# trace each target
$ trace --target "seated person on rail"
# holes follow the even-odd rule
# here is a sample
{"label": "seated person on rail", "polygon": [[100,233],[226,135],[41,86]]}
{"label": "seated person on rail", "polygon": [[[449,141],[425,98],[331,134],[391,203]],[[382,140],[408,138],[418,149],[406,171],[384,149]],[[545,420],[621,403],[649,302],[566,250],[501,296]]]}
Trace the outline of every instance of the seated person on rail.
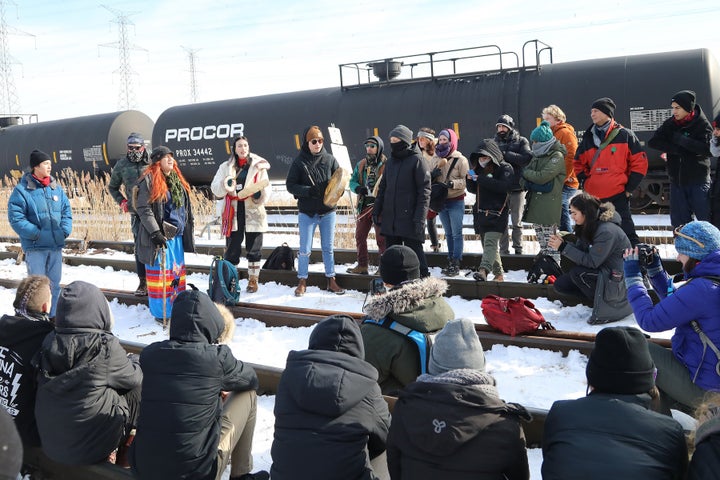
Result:
{"label": "seated person on rail", "polygon": [[437,333],[450,320],[454,318],[454,313],[443,296],[448,286],[446,281],[432,277],[420,278],[420,262],[414,251],[409,247],[402,245],[393,245],[387,249],[380,259],[380,276],[385,285],[386,291],[372,297],[363,309],[367,317],[363,322],[361,329],[365,348],[365,359],[377,369],[379,374],[378,382],[384,394],[393,394],[415,380],[422,373],[426,373],[430,344],[426,336]]}
{"label": "seated person on rail", "polygon": [[625,255],[625,276],[628,289],[628,296],[638,324],[644,331],[657,332],[675,329],[672,339],[672,351],[654,344],[650,344],[650,352],[658,368],[657,385],[662,395],[664,409],[675,408],[690,413],[699,406],[706,391],[720,391],[720,231],[709,222],[694,221],[675,229],[675,247],[678,261],[682,263],[685,283],[679,289],[663,268],[658,253],[654,252],[647,273],[653,288],[661,300],[654,306],[642,280],[637,248],[627,251]]}

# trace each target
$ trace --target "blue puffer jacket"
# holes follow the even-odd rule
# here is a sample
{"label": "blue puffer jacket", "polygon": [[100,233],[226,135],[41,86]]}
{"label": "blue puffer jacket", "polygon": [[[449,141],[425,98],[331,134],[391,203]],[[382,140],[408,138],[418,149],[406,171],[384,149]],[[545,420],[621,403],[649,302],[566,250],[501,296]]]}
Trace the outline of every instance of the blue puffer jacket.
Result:
{"label": "blue puffer jacket", "polygon": [[670,280],[664,271],[650,279],[661,301],[654,306],[643,284],[628,287],[628,297],[639,326],[649,332],[665,331],[676,328],[671,340],[674,356],[686,365],[692,378],[699,371],[695,384],[706,390],[720,391],[720,377],[715,370],[718,359],[713,351],[708,348],[700,366],[703,353],[703,347],[699,335],[692,329],[690,322],[695,319],[701,328],[715,345],[720,346],[720,284],[709,279],[697,278],[705,276],[720,276],[720,251],[715,251],[702,260],[686,277],[689,281],[669,296],[667,292]]}
{"label": "blue puffer jacket", "polygon": [[72,213],[68,198],[56,180],[52,178],[48,186],[44,187],[32,177],[31,173],[26,173],[12,192],[8,204],[8,220],[15,232],[19,235],[22,247],[25,252],[34,250],[62,248],[72,229]]}

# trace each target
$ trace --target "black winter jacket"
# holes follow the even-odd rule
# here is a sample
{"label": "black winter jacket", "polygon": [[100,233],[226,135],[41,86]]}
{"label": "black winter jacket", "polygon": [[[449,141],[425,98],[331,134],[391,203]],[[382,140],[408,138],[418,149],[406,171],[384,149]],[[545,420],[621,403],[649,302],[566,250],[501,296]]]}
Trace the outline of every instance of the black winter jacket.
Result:
{"label": "black winter jacket", "polygon": [[701,424],[696,431],[695,442],[695,449],[688,470],[686,480],[720,480],[720,417],[716,416]]}
{"label": "black winter jacket", "polygon": [[394,236],[423,241],[425,237],[425,223],[429,207],[431,184],[430,174],[427,163],[415,143],[400,153],[392,153],[386,165],[383,177],[380,183],[372,214],[376,224],[381,224],[381,233],[385,236]]}
{"label": "black winter jacket", "polygon": [[401,392],[395,405],[388,443],[388,465],[392,480],[528,480],[529,471],[524,434],[519,422],[520,417],[528,421],[530,417],[525,408],[519,405],[507,404],[496,396],[484,391],[482,386],[424,382],[423,377],[416,382],[410,384]]}
{"label": "black winter jacket", "polygon": [[503,160],[512,166],[513,172],[511,191],[521,191],[520,179],[522,178],[521,172],[523,168],[528,165],[532,157],[532,152],[528,139],[522,136],[515,130],[511,130],[504,138],[497,134],[494,138],[503,155]]}
{"label": "black winter jacket", "polygon": [[[36,318],[27,313],[27,317],[17,314],[16,316],[4,315],[0,320],[0,363],[2,367],[0,371],[0,386],[8,386],[0,391],[0,402],[14,418],[15,423],[24,445],[41,446],[34,413],[37,384],[36,378],[37,372],[31,361],[39,350],[45,337],[54,330],[54,326],[48,319],[46,315]],[[13,385],[19,384],[19,388],[15,392]]]}
{"label": "black winter jacket", "polygon": [[543,454],[542,475],[544,480],[582,479],[587,480],[628,479],[682,480],[688,461],[687,448],[682,427],[676,420],[648,409],[650,400],[649,395],[620,395],[600,393],[592,393],[585,397],[574,400],[555,401],[546,417],[542,445]]}
{"label": "black winter jacket", "polygon": [[697,183],[703,183],[709,181],[710,167],[710,158],[709,143],[712,137],[713,129],[699,105],[695,105],[695,117],[686,125],[678,125],[672,116],[666,120],[655,132],[653,136],[648,142],[648,146],[667,153],[667,170],[671,181],[683,185]]}
{"label": "black winter jacket", "polygon": [[[313,155],[308,148],[307,141],[302,146],[300,154],[296,157],[291,165],[286,178],[286,188],[298,201],[298,211],[311,216],[325,214],[336,209],[328,207],[323,203],[325,189],[333,173],[340,167],[334,156],[323,147],[317,155]],[[312,188],[315,184],[322,187],[317,195],[313,196]],[[303,133],[302,138],[306,137],[308,128]]]}
{"label": "black winter jacket", "polygon": [[224,328],[224,321],[217,308],[206,294],[193,290],[180,292],[173,306],[169,340],[153,343],[144,349],[139,359],[144,372],[143,390],[136,436],[131,449],[131,463],[134,473],[141,479],[179,479],[210,480],[216,477],[217,449],[220,437],[222,408],[221,391],[239,392],[257,389],[258,381],[255,371],[235,358],[228,346],[216,344]]}
{"label": "black winter jacket", "polygon": [[512,166],[504,161],[497,163],[493,160],[484,169],[480,169],[474,154],[471,158],[471,166],[477,174],[477,180],[467,179],[466,183],[468,192],[475,194],[476,198],[473,207],[474,230],[478,235],[487,232],[504,232],[507,228],[509,209],[506,203],[508,194],[513,187],[514,175]]}
{"label": "black winter jacket", "polygon": [[273,463],[271,473],[272,480],[337,479],[356,480],[376,478],[369,464],[369,459],[383,453],[390,422],[390,415],[377,383],[377,371],[363,359],[364,351],[359,327],[351,317],[339,315],[327,319],[316,326],[310,337],[308,350],[290,352],[279,384],[275,402],[275,429],[272,450]]}
{"label": "black winter jacket", "polygon": [[40,353],[39,374],[35,413],[43,450],[52,460],[73,465],[93,464],[102,461],[118,446],[125,432],[130,413],[126,400],[121,394],[138,387],[142,381],[142,373],[139,366],[129,359],[118,339],[111,333],[112,319],[107,301],[101,291],[93,285],[82,281],[75,281],[62,290],[58,303],[55,328],[44,340]]}

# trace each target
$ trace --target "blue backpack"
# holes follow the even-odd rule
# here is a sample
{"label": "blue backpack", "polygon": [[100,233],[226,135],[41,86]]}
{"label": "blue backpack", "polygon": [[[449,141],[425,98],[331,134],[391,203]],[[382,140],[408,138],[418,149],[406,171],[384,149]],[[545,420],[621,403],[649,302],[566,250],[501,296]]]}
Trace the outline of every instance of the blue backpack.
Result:
{"label": "blue backpack", "polygon": [[225,305],[234,305],[238,303],[240,298],[239,283],[239,278],[237,270],[233,264],[219,256],[214,257],[210,269],[208,294],[214,302]]}

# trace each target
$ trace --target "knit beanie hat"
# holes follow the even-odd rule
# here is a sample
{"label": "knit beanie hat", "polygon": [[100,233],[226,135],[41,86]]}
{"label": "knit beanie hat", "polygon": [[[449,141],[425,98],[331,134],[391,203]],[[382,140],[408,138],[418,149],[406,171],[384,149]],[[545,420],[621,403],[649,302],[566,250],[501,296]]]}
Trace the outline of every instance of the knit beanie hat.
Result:
{"label": "knit beanie hat", "polygon": [[615,102],[610,98],[604,97],[598,99],[594,101],[591,107],[600,111],[612,118],[614,118],[616,106]]}
{"label": "knit beanie hat", "polygon": [[428,374],[437,375],[451,370],[464,369],[485,370],[485,359],[483,349],[472,321],[468,319],[456,319],[448,322],[439,333],[435,336],[431,350],[428,366]]}
{"label": "knit beanie hat", "polygon": [[687,112],[692,113],[694,110],[696,103],[696,93],[691,90],[683,90],[678,92],[672,97],[671,102],[675,102]]}
{"label": "knit beanie hat", "polygon": [[702,260],[709,254],[720,249],[720,231],[713,225],[706,221],[693,221],[683,226],[679,231],[675,231],[675,248],[677,252],[698,260]]}
{"label": "knit beanie hat", "polygon": [[539,126],[534,129],[531,133],[530,138],[533,142],[545,143],[553,138],[553,134],[549,124],[547,121],[542,121]]}
{"label": "knit beanie hat", "polygon": [[22,466],[23,456],[23,449],[21,440],[13,419],[7,412],[6,408],[0,408],[0,479],[8,479],[15,480],[20,472]]}
{"label": "knit beanie hat", "polygon": [[132,132],[128,137],[127,141],[127,145],[134,144],[144,145],[144,140],[141,134],[136,132]]}
{"label": "knit beanie hat", "polygon": [[36,149],[31,152],[30,157],[30,167],[31,169],[39,165],[43,162],[51,159],[51,157],[46,153],[42,151]]}
{"label": "knit beanie hat", "polygon": [[394,245],[386,249],[387,250],[381,255],[380,262],[380,275],[384,283],[392,285],[398,285],[405,281],[420,278],[420,265],[418,257],[413,250],[406,246],[402,245]]}
{"label": "knit beanie hat", "polygon": [[402,124],[398,125],[389,132],[389,137],[394,137],[398,138],[409,145],[412,144],[413,136],[413,132],[407,127]]}
{"label": "knit beanie hat", "polygon": [[152,150],[150,157],[153,163],[160,161],[165,155],[169,154],[173,155],[173,151],[168,148],[169,147],[163,146],[158,146]]}
{"label": "knit beanie hat", "polygon": [[305,136],[305,143],[309,142],[314,139],[320,139],[324,138],[321,130],[319,126],[312,126],[308,128],[308,129]]}
{"label": "knit beanie hat", "polygon": [[496,129],[497,127],[498,126],[503,125],[512,130],[514,129],[514,122],[513,118],[509,115],[505,114],[502,114],[498,119],[496,123]]}
{"label": "knit beanie hat", "polygon": [[646,393],[654,386],[655,366],[649,352],[646,338],[640,330],[632,327],[609,327],[601,330],[596,336],[594,347],[590,355],[586,369],[587,382],[597,391],[607,393],[626,394]]}

